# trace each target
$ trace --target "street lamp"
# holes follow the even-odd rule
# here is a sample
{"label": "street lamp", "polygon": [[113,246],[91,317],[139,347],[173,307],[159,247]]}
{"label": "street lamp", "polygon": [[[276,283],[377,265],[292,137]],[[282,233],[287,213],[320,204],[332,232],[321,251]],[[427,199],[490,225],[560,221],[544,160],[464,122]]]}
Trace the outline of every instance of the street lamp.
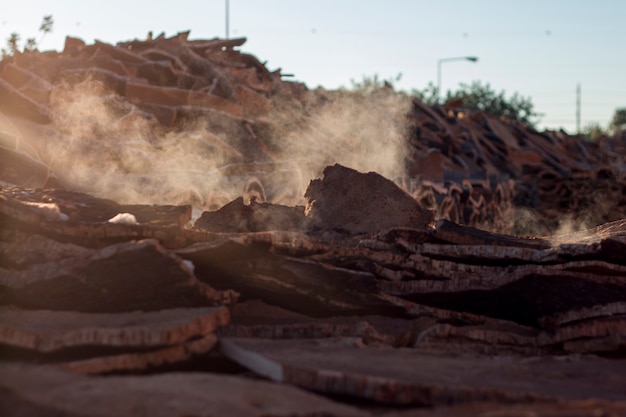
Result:
{"label": "street lamp", "polygon": [[438,78],[437,89],[437,103],[439,103],[441,95],[441,65],[443,62],[458,61],[464,61],[477,62],[479,57],[471,56],[466,56],[464,57],[456,57],[439,59],[437,65]]}
{"label": "street lamp", "polygon": [[229,0],[225,0],[225,27],[226,39],[229,39],[229,25],[230,21],[229,14]]}

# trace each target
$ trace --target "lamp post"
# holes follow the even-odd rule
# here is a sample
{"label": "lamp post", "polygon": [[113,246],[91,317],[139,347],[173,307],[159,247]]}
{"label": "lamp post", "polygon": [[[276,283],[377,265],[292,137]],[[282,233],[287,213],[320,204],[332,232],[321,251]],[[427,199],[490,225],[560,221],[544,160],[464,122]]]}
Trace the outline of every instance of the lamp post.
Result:
{"label": "lamp post", "polygon": [[226,39],[229,39],[229,0],[225,0],[225,29]]}
{"label": "lamp post", "polygon": [[437,84],[437,103],[439,103],[441,96],[441,67],[442,63],[446,62],[455,61],[464,61],[477,62],[479,57],[471,56],[466,56],[464,57],[456,57],[439,59],[437,63],[437,70],[438,76],[437,74],[438,79]]}

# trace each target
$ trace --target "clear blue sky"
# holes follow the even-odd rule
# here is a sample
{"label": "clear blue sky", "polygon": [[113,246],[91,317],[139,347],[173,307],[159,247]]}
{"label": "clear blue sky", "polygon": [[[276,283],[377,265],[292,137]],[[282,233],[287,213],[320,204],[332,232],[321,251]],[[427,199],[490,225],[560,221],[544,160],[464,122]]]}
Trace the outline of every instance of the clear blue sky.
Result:
{"label": "clear blue sky", "polygon": [[[437,59],[473,55],[479,57],[479,62],[450,62],[442,66],[442,89],[457,88],[459,83],[479,80],[490,83],[494,89],[531,97],[538,112],[545,113],[539,127],[552,129],[563,127],[570,132],[575,132],[576,86],[580,82],[582,90],[582,126],[593,121],[607,125],[615,109],[626,105],[626,1],[616,0],[473,0],[412,0],[315,0],[230,0],[230,36],[249,38],[242,49],[257,56],[272,69],[280,68],[312,88],[319,85],[331,89],[351,85],[351,81],[375,74],[385,79],[403,73],[398,87],[404,89],[422,88],[437,79]],[[21,0],[3,8],[0,18],[0,37],[3,42],[14,31],[25,37],[38,36],[37,30],[44,15],[52,14],[55,22],[54,32],[43,40],[41,48],[61,50],[66,35],[78,36],[88,42],[97,39],[111,43],[145,37],[148,31],[173,35],[180,31],[191,30],[191,38],[225,37],[225,0],[185,1],[159,1],[121,0],[95,1],[58,0],[49,2]]]}

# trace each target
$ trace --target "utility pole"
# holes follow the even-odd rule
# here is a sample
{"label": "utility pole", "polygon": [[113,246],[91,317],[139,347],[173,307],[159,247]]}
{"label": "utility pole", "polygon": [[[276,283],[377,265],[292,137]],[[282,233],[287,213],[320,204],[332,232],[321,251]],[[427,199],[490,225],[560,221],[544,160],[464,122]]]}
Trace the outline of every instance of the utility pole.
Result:
{"label": "utility pole", "polygon": [[577,84],[576,93],[576,122],[577,134],[581,134],[581,87],[580,83]]}
{"label": "utility pole", "polygon": [[229,39],[229,0],[225,0],[225,38],[228,39]]}

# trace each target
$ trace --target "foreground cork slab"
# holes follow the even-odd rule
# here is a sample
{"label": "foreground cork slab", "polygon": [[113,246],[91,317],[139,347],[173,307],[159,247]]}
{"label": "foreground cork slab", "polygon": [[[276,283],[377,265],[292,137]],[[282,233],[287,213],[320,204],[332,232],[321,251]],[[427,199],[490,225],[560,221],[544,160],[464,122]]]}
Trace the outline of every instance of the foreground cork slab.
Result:
{"label": "foreground cork slab", "polygon": [[491,416],[524,417],[528,416],[563,417],[610,416],[620,416],[626,414],[626,402],[622,401],[588,400],[575,400],[530,404],[509,404],[487,403],[483,402],[446,407],[445,406],[425,409],[413,409],[409,411],[398,411],[382,414],[386,417],[464,417]]}
{"label": "foreground cork slab", "polygon": [[211,334],[219,327],[227,324],[229,320],[229,311],[226,307],[184,308],[146,312],[139,311],[113,314],[93,314],[65,311],[29,310],[1,307],[0,312],[0,344],[47,353],[69,348],[82,347],[151,348],[179,344],[191,339]]}
{"label": "foreground cork slab", "polygon": [[363,416],[361,411],[303,391],[293,387],[259,380],[251,380],[232,376],[203,373],[173,373],[149,376],[127,376],[87,377],[48,367],[11,364],[0,364],[0,408],[3,416],[34,415],[42,417],[63,416],[76,417],[90,415],[106,417],[129,416],[180,417],[196,415],[212,415],[242,417],[281,416]]}
{"label": "foreground cork slab", "polygon": [[60,367],[68,370],[85,374],[135,373],[148,372],[158,372],[166,366],[181,366],[187,361],[199,356],[205,355],[215,347],[218,341],[217,335],[212,334],[177,344],[155,349],[130,352],[126,353],[112,354],[84,359],[72,360],[60,364]]}
{"label": "foreground cork slab", "polygon": [[31,309],[70,310],[95,313],[143,310],[156,310],[180,307],[194,307],[227,304],[235,300],[234,293],[227,291],[218,291],[196,279],[191,266],[174,254],[168,251],[156,241],[150,239],[117,244],[77,257],[36,265],[31,268],[19,270],[0,269],[0,304],[13,304],[19,307]]}
{"label": "foreground cork slab", "polygon": [[36,216],[36,212],[26,210],[22,213],[11,211],[10,207],[19,207],[19,204],[27,204],[44,203],[57,205],[60,212],[67,216],[67,221],[89,223],[106,222],[119,213],[131,213],[135,217],[137,224],[149,224],[153,226],[172,226],[183,227],[191,218],[191,206],[129,204],[119,204],[114,201],[95,197],[81,192],[58,189],[26,188],[22,187],[4,187],[0,192],[3,198],[2,203],[3,213],[16,215],[16,221],[28,221]]}
{"label": "foreground cork slab", "polygon": [[391,313],[398,313],[399,309],[379,297],[376,278],[373,274],[291,257],[273,254],[268,243],[261,242],[243,243],[235,239],[225,239],[218,241],[196,245],[177,251],[178,255],[193,262],[197,278],[215,288],[231,288],[247,299],[259,298],[271,304],[310,316],[325,317],[336,315]]}
{"label": "foreground cork slab", "polygon": [[592,357],[532,357],[455,355],[445,356],[408,349],[396,349],[385,347],[363,347],[356,339],[279,340],[224,339],[221,343],[222,350],[227,356],[257,373],[276,381],[283,382],[332,395],[346,395],[388,404],[403,404],[436,405],[481,400],[498,402],[591,399],[626,400],[626,393],[622,388],[626,383],[626,362]]}
{"label": "foreground cork slab", "polygon": [[211,239],[210,233],[194,232],[182,228],[191,219],[191,206],[159,205],[123,205],[110,200],[102,199],[78,192],[59,189],[39,189],[0,185],[0,220],[6,229],[21,232],[36,233],[64,243],[72,243],[87,247],[98,248],[120,242],[150,238],[157,239],[167,247],[181,247],[199,240]]}
{"label": "foreground cork slab", "polygon": [[347,337],[361,337],[369,343],[381,343],[396,346],[408,343],[411,336],[412,325],[411,320],[404,318],[371,315],[357,316],[344,316],[325,318],[310,317],[267,304],[260,300],[251,300],[238,303],[232,308],[230,324],[217,330],[220,337],[239,338],[299,339]]}

